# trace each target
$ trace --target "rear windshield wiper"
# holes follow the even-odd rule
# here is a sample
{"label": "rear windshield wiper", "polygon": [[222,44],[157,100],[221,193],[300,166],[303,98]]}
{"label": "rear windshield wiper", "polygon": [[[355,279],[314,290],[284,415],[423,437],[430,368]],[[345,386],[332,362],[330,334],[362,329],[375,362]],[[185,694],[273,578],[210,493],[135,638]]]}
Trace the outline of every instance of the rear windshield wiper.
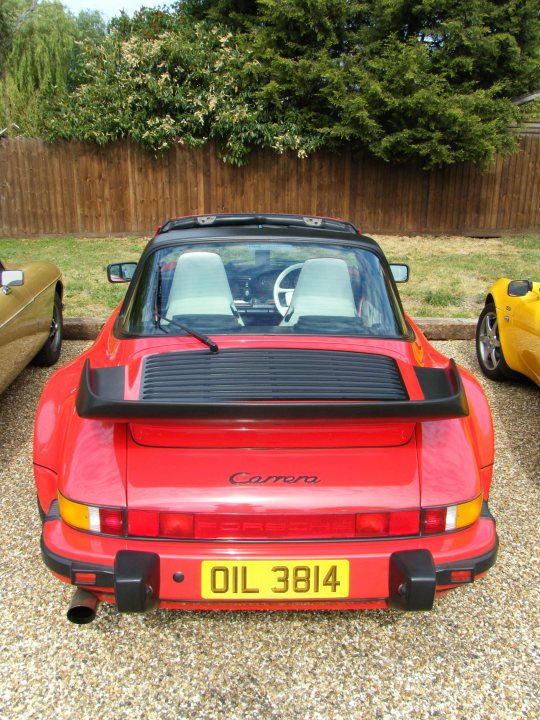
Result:
{"label": "rear windshield wiper", "polygon": [[197,339],[204,344],[207,345],[212,353],[216,353],[220,350],[217,344],[204,334],[200,333],[177,321],[164,315],[159,312],[161,305],[162,284],[161,273],[162,267],[158,265],[156,275],[157,276],[154,309],[154,325],[167,334],[168,330],[161,325],[161,322],[167,322],[180,329],[187,334]]}
{"label": "rear windshield wiper", "polygon": [[207,336],[194,330],[183,324],[178,322],[175,320],[166,316],[156,313],[155,316],[155,323],[157,327],[164,332],[169,332],[161,324],[161,322],[167,322],[174,327],[178,328],[203,343],[207,345],[212,353],[217,353],[219,349],[218,345]]}

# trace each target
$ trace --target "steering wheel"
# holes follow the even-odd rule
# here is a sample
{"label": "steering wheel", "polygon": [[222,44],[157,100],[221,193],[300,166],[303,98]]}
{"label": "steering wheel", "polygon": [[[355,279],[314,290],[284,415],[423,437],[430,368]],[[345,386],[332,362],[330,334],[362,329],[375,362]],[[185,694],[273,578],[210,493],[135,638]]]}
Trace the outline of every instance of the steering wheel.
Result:
{"label": "steering wheel", "polygon": [[287,314],[292,298],[294,292],[294,288],[286,287],[282,285],[283,281],[293,272],[301,269],[304,263],[296,263],[284,269],[277,277],[274,284],[273,295],[275,305],[281,315],[284,316]]}

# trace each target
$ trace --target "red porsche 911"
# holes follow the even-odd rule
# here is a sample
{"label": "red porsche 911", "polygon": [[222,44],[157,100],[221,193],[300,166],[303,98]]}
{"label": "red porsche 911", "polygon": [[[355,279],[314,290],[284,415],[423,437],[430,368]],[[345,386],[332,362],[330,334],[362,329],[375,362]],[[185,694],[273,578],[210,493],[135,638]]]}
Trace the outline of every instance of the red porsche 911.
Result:
{"label": "red porsche 911", "polygon": [[280,215],[216,215],[172,219],[160,227],[137,263],[118,263],[107,268],[111,282],[130,282],[125,298],[88,351],[53,374],[43,392],[35,425],[34,469],[43,524],[41,545],[44,561],[56,577],[77,587],[67,618],[80,624],[93,620],[99,600],[115,603],[120,612],[142,612],[156,607],[180,609],[347,609],[396,607],[428,611],[438,594],[480,578],[494,563],[497,550],[495,523],[487,505],[494,455],[491,414],[482,389],[471,375],[435,350],[403,311],[395,283],[408,278],[407,265],[389,265],[380,247],[349,223],[321,218]]}

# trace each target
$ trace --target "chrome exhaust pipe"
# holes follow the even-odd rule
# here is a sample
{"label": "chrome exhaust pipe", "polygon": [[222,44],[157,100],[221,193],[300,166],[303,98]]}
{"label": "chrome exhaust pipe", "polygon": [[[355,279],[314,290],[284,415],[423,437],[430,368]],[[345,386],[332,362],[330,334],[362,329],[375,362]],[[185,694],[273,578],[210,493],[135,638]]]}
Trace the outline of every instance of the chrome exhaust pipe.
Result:
{"label": "chrome exhaust pipe", "polygon": [[76,624],[87,624],[91,622],[95,619],[99,600],[94,594],[78,587],[75,591],[67,612],[67,619]]}

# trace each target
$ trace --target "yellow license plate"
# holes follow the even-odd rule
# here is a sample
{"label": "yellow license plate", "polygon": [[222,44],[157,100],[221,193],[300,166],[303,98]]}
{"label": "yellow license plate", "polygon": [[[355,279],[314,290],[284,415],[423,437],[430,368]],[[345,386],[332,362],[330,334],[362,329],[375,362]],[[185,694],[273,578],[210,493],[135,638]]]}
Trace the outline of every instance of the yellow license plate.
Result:
{"label": "yellow license plate", "polygon": [[256,600],[321,599],[344,598],[349,597],[349,561],[341,559],[307,561],[301,560],[249,560],[216,562],[212,561],[202,561],[201,574],[201,598],[225,600],[243,599]]}

